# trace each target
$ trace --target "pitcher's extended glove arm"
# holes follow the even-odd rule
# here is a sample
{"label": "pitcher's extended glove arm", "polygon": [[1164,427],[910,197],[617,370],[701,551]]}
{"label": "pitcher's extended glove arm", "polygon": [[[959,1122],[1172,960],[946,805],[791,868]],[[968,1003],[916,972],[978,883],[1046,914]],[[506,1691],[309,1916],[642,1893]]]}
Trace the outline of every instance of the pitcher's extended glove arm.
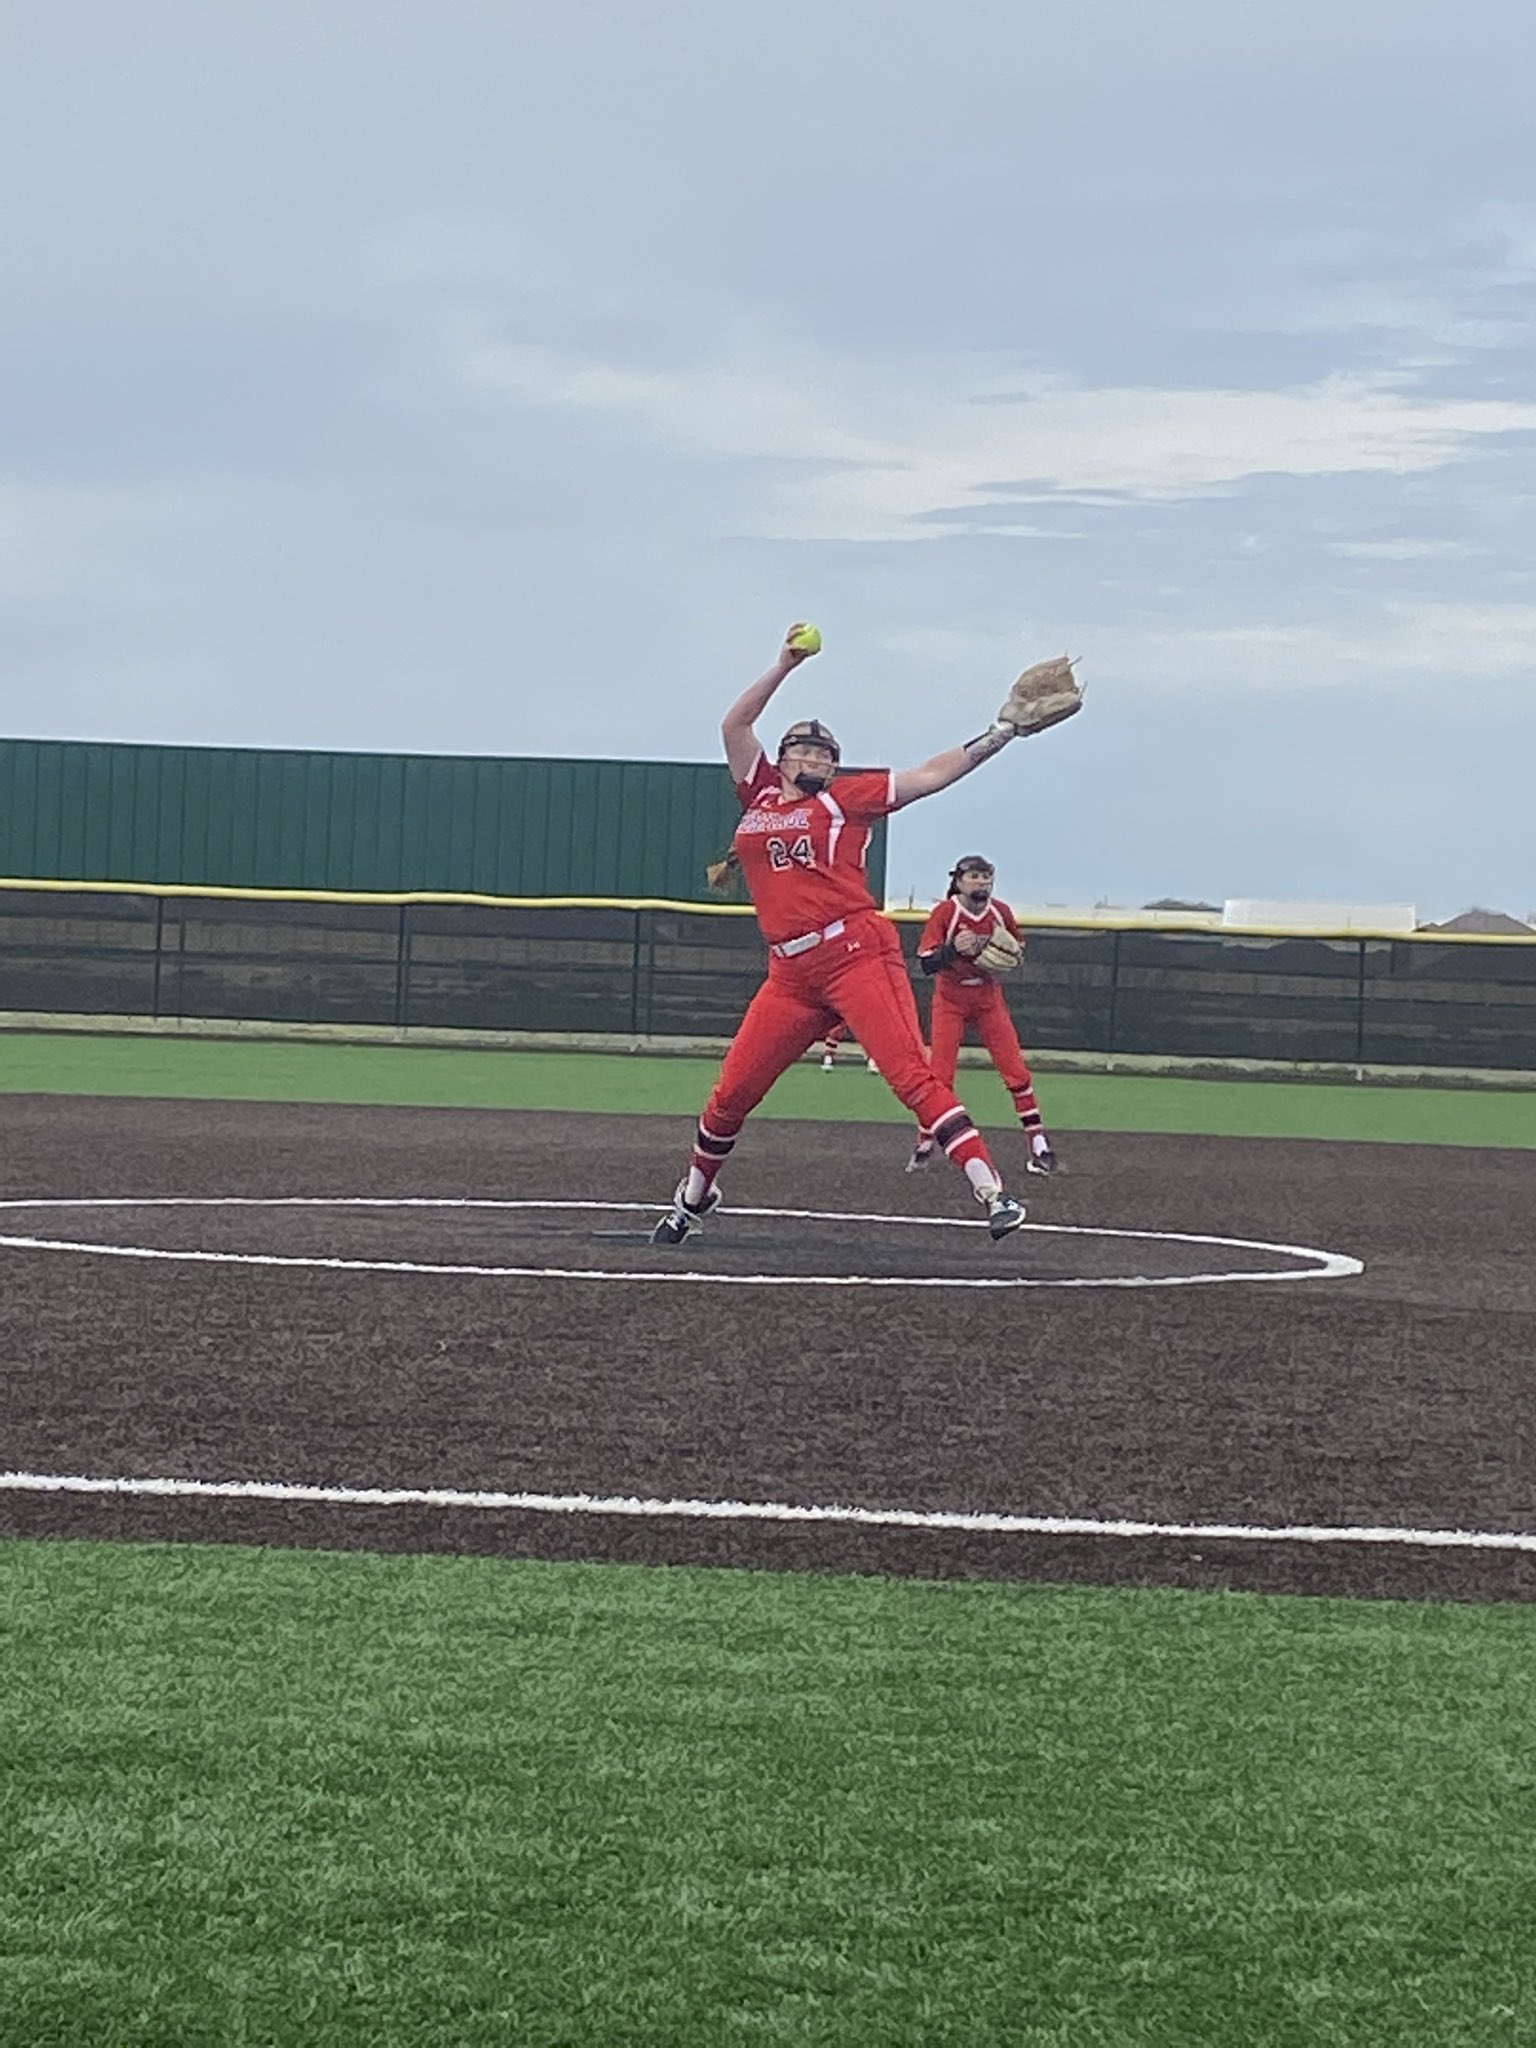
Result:
{"label": "pitcher's extended glove arm", "polygon": [[965,751],[974,763],[985,759],[1015,738],[1035,734],[1074,715],[1083,706],[1083,690],[1074,677],[1071,658],[1063,656],[1033,665],[1017,678],[988,731],[966,744]]}
{"label": "pitcher's extended glove arm", "polygon": [[1083,706],[1083,690],[1074,677],[1071,658],[1063,656],[1033,665],[1017,678],[998,714],[998,721],[1011,726],[1017,735],[1026,736],[1043,730],[1075,714]]}

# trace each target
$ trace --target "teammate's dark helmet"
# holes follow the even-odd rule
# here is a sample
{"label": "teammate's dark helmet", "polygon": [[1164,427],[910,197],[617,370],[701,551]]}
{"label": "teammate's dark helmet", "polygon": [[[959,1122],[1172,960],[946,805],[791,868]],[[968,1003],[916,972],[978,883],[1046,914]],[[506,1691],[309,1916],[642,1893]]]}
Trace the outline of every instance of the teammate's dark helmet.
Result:
{"label": "teammate's dark helmet", "polygon": [[[797,722],[784,735],[779,744],[778,761],[782,762],[786,749],[795,742],[812,743],[824,747],[830,752],[834,770],[840,765],[841,753],[839,744],[832,733],[816,719]],[[831,776],[820,776],[803,770],[791,778],[803,795],[815,796],[827,787]]]}
{"label": "teammate's dark helmet", "polygon": [[959,879],[962,874],[971,871],[980,871],[985,873],[990,883],[995,877],[995,866],[983,856],[978,854],[963,857],[957,861],[950,874],[947,895],[953,896],[959,893]]}

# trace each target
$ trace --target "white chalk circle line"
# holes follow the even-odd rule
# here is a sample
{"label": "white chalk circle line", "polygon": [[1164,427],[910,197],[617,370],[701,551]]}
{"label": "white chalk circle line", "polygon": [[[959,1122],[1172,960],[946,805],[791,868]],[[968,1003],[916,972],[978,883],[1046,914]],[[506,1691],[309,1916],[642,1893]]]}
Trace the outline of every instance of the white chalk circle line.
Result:
{"label": "white chalk circle line", "polygon": [[[0,1249],[183,1263],[476,1278],[588,1281],[646,1285],[809,1286],[902,1289],[1011,1289],[1156,1288],[1348,1278],[1364,1272],[1363,1262],[1349,1255],[1309,1247],[1215,1235],[1096,1226],[1026,1223],[1010,1242],[1030,1234],[1084,1237],[1211,1247],[1306,1261],[1295,1268],[1203,1272],[1190,1274],[1039,1277],[1022,1274],[955,1276],[914,1275],[725,1273],[672,1268],[616,1270],[177,1249],[0,1233]],[[533,1198],[160,1196],[157,1197],[0,1198],[0,1212],[179,1209],[525,1211],[660,1214],[665,1204]],[[741,1218],[932,1229],[984,1230],[985,1220],[741,1206],[722,1213]]]}

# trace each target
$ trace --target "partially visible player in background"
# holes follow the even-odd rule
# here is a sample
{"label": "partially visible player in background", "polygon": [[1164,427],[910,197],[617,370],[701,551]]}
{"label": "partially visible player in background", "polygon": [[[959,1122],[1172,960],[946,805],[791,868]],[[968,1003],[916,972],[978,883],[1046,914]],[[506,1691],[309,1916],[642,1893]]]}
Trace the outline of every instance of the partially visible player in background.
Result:
{"label": "partially visible player in background", "polygon": [[[846,1024],[839,1022],[827,1032],[822,1042],[820,1064],[823,1071],[833,1071],[838,1063],[837,1054],[840,1047],[850,1040],[851,1035]],[[866,1058],[866,1068],[873,1073],[878,1073],[878,1066],[872,1058]]]}
{"label": "partially visible player in background", "polygon": [[[1038,1175],[1055,1172],[1058,1160],[1043,1125],[1032,1077],[1001,985],[979,960],[996,933],[1005,932],[1022,950],[1024,943],[1010,906],[994,895],[995,868],[983,855],[967,855],[957,862],[950,875],[948,892],[930,916],[918,943],[918,960],[923,972],[933,978],[929,1058],[936,1076],[953,1087],[967,1026],[973,1024],[1009,1092],[1030,1146],[1027,1170]],[[935,1145],[932,1135],[921,1128],[906,1171],[918,1171],[927,1166]]]}
{"label": "partially visible player in background", "polygon": [[716,1180],[747,1118],[776,1080],[839,1021],[848,1023],[892,1090],[964,1175],[986,1210],[990,1235],[1000,1239],[1024,1222],[1023,1206],[1009,1194],[966,1108],[929,1066],[911,984],[895,926],[873,901],[865,863],[875,821],[956,782],[1017,737],[1043,730],[1078,711],[1083,698],[1066,659],[1037,665],[1017,678],[995,720],[982,734],[913,768],[842,774],[840,744],[818,719],[801,720],[785,731],[770,759],[755,725],[789,674],[821,647],[820,633],[800,624],[791,628],[774,664],[728,709],[721,728],[724,748],[743,814],[732,843],[770,950],[768,978],[751,1001],[699,1121],[690,1161],[651,1242],[676,1246],[721,1204]]}

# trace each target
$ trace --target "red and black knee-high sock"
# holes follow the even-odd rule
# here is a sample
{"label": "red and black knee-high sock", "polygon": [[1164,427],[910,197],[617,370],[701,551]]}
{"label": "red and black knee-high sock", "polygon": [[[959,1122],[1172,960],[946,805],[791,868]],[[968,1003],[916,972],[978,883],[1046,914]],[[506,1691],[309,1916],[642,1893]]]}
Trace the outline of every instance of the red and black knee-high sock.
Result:
{"label": "red and black knee-high sock", "polygon": [[983,1139],[963,1106],[958,1106],[938,1118],[932,1127],[931,1138],[966,1174],[973,1186],[982,1187],[999,1181]]}
{"label": "red and black knee-high sock", "polygon": [[683,1199],[695,1208],[703,1202],[736,1142],[735,1136],[722,1136],[713,1132],[701,1121],[697,1127]]}
{"label": "red and black knee-high sock", "polygon": [[1035,1095],[1032,1079],[1023,1087],[1012,1091],[1013,1106],[1025,1131],[1031,1135],[1043,1130],[1043,1117]]}

